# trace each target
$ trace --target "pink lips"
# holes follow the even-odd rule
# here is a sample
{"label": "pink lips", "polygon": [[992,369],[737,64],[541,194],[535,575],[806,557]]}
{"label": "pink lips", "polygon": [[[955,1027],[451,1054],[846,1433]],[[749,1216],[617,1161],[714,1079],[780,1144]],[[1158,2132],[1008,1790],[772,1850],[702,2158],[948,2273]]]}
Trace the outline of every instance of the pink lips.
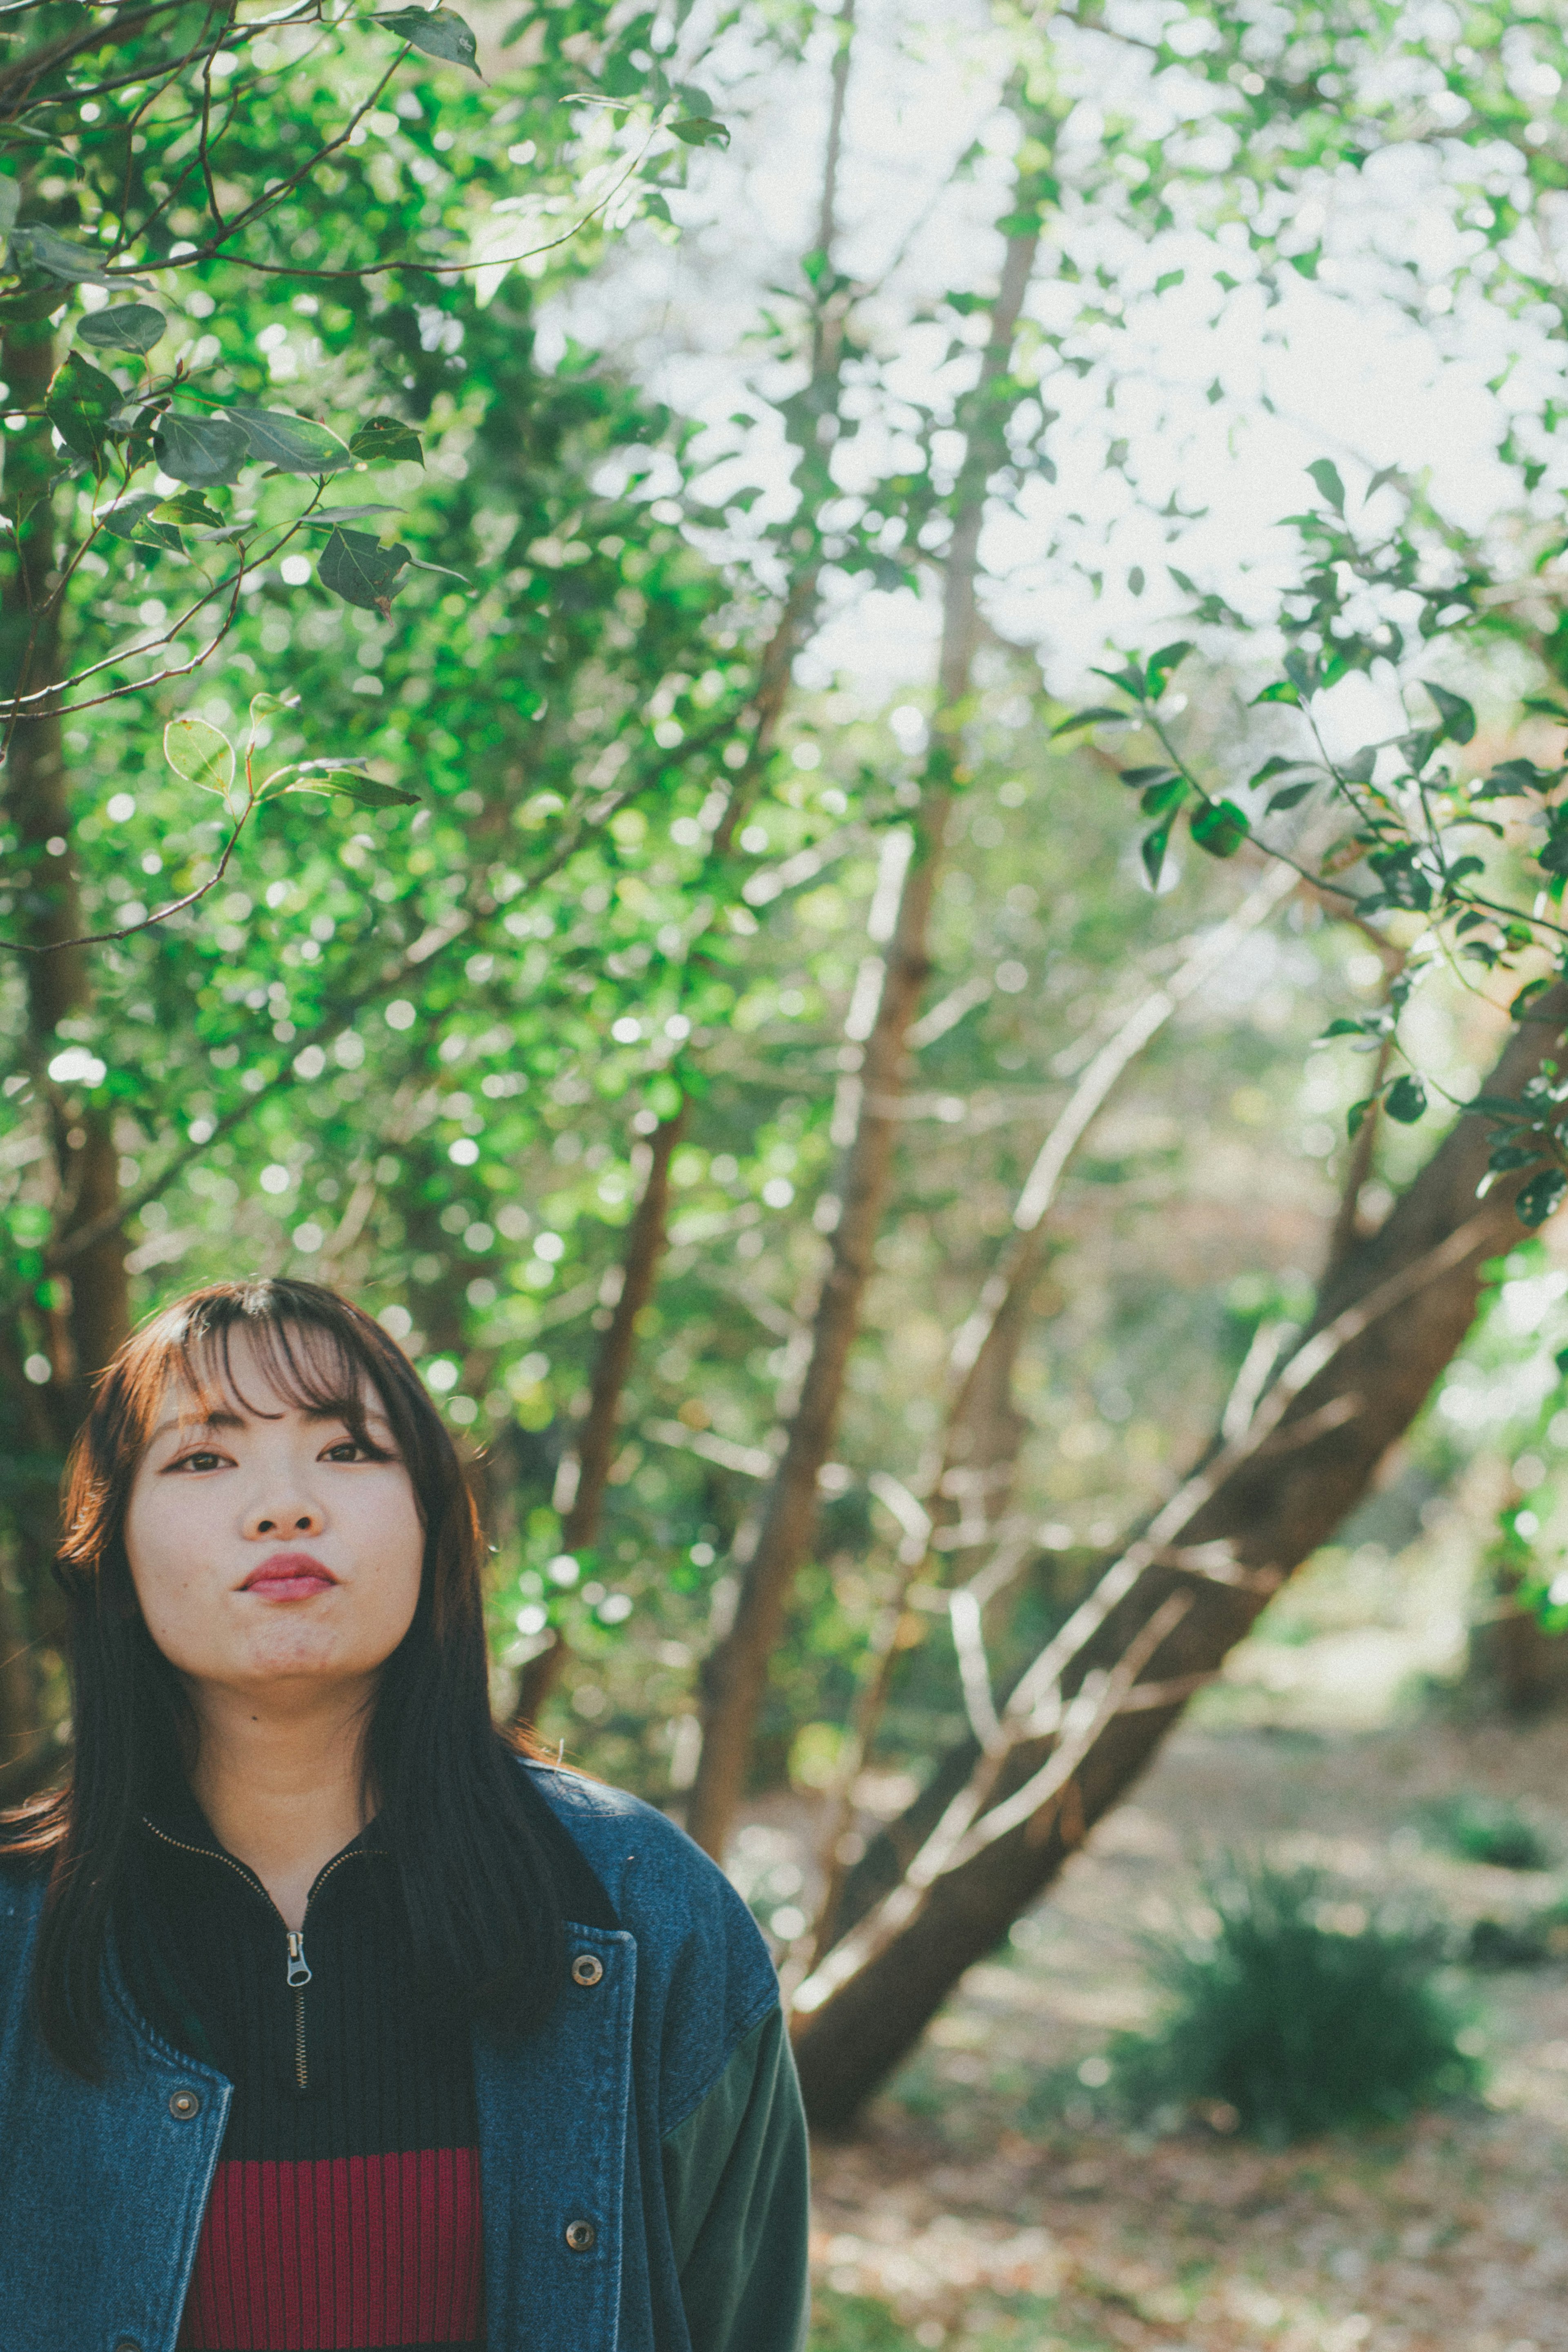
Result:
{"label": "pink lips", "polygon": [[298,1600],[311,1597],[332,1587],[338,1580],[315,1557],[302,1552],[280,1552],[270,1556],[249,1573],[239,1590],[276,1600]]}

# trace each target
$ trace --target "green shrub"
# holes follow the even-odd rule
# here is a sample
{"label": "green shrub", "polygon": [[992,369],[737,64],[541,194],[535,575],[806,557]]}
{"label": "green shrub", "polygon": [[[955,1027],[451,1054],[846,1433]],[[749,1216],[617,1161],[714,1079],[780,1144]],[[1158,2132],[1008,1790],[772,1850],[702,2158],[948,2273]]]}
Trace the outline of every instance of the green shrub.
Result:
{"label": "green shrub", "polygon": [[1107,2053],[1110,2095],[1116,2105],[1143,2116],[1201,2115],[1222,2129],[1239,2129],[1275,2146],[1338,2126],[1385,2122],[1478,2085],[1481,2071],[1469,2046],[1468,2013],[1444,1988],[1439,1979],[1448,1937],[1441,1926],[1371,1916],[1362,1905],[1333,1896],[1318,1874],[1231,1859],[1218,1864],[1205,1881],[1216,1930],[1207,1940],[1151,1942],[1152,1967],[1169,2000],[1165,2020],[1153,2032],[1118,2035]]}
{"label": "green shrub", "polygon": [[1568,1898],[1561,1898],[1530,1914],[1501,1920],[1487,1916],[1475,1920],[1465,1940],[1462,1956],[1470,1968],[1493,1971],[1532,1969],[1568,1958]]}
{"label": "green shrub", "polygon": [[813,2321],[807,2352],[911,2352],[911,2338],[884,2305],[872,2298],[841,2294],[828,2288],[818,2288],[813,2294]]}
{"label": "green shrub", "polygon": [[1460,1795],[1430,1807],[1427,1817],[1440,1841],[1460,1859],[1518,1871],[1534,1871],[1551,1868],[1555,1858],[1552,1845],[1513,1801]]}

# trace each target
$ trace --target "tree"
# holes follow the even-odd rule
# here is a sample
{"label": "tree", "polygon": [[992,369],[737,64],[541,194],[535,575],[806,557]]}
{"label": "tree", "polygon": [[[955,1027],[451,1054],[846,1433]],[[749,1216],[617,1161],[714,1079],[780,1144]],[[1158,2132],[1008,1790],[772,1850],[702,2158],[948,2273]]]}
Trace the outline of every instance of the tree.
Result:
{"label": "tree", "polygon": [[[1332,229],[1350,174],[1413,148],[1428,156],[1498,347],[1529,351],[1531,282],[1518,226],[1553,181],[1500,62],[1457,76],[1479,102],[1463,121],[1375,79],[1378,48],[1415,38],[1390,18],[997,16],[995,40],[942,74],[947,163],[923,156],[887,251],[871,250],[856,90],[891,68],[847,9],[736,24],[704,60],[715,108],[741,132],[777,105],[798,124],[816,107],[829,164],[791,226],[787,261],[762,252],[743,178],[640,197],[643,223],[612,250],[596,221],[568,244],[505,268],[511,226],[543,245],[580,220],[584,166],[628,163],[641,134],[615,109],[561,107],[590,73],[603,96],[674,77],[666,28],[557,10],[484,89],[461,67],[375,105],[347,148],[286,191],[269,230],[316,279],[283,310],[216,256],[191,265],[214,303],[211,407],[288,410],[344,441],[367,414],[418,436],[423,459],[365,484],[402,511],[324,526],[246,577],[199,682],[172,677],[61,722],[67,871],[87,929],[127,934],[83,951],[86,994],[19,1053],[0,1149],[17,1279],[7,1299],[9,1462],[0,1588],[30,1665],[3,1682],[17,1773],[47,1773],[63,1710],[46,1576],[53,1476],[73,1412],[71,1323],[89,1253],[124,1252],[130,1306],[237,1265],[323,1272],[367,1298],[412,1349],[455,1428],[475,1451],[497,1548],[492,1596],[499,1696],[541,1706],[596,1768],[677,1803],[698,1769],[716,1845],[738,1794],[789,1775],[826,1788],[844,1925],[872,1892],[845,1840],[856,1768],[948,1760],[923,1798],[938,1811],[967,1781],[1005,1696],[1096,1585],[1119,1525],[1138,1528],[1200,1460],[1232,1381],[1256,1403],[1267,1328],[1304,1312],[1292,1295],[1322,1229],[1375,1224],[1389,1192],[1418,1175],[1387,974],[1419,910],[1368,908],[1365,865],[1327,872],[1316,827],[1354,777],[1267,765],[1315,755],[1288,700],[1238,707],[1265,683],[1302,690],[1275,656],[1319,664],[1359,631],[1352,667],[1384,677],[1378,631],[1413,564],[1437,642],[1401,609],[1398,663],[1476,709],[1475,777],[1452,730],[1416,764],[1440,830],[1519,748],[1503,739],[1519,669],[1557,659],[1539,584],[1499,599],[1504,551],[1336,451],[1354,532],[1319,477],[1300,596],[1281,637],[1257,593],[1178,546],[1134,340],[1203,279],[1212,319],[1344,264]],[[1137,540],[1139,691],[1092,690],[1166,737],[1082,725],[1051,740],[1084,697],[1000,589],[1009,533],[1032,532],[1061,616],[1108,585],[1119,529],[1083,493],[1086,473],[1113,488]],[[167,721],[200,721],[244,751],[252,697],[280,682],[300,703],[256,714],[262,763],[337,757],[414,806],[278,795],[251,817],[221,879],[225,831],[162,757]],[[135,631],[168,633],[184,667],[174,549],[89,544],[59,608],[71,646],[111,652]],[[859,693],[832,676],[849,614],[883,594],[946,602],[948,656],[939,683]],[[1454,941],[1526,957],[1511,916],[1458,932],[1482,886],[1433,850],[1417,788],[1375,767],[1367,822],[1406,829],[1356,845],[1427,877]],[[302,124],[342,124],[309,68],[235,114],[229,131],[262,183]],[[322,575],[329,538],[387,520],[411,562],[381,604],[348,601]],[[1490,1001],[1467,998],[1436,963],[1409,982],[1460,1039],[1427,1087],[1469,1099],[1452,1065],[1479,1058]],[[796,1979],[808,1973],[800,1889],[761,1877],[744,1843],[730,1856]],[[1342,1053],[1378,1072],[1341,1198],[1306,1139],[1370,1095]],[[1134,792],[1187,863],[1178,889],[1148,888],[1124,809]],[[1239,1631],[1256,1596],[1203,1586],[1171,1644]],[[873,1966],[911,1971],[901,2032],[939,1983],[915,1918]],[[315,492],[309,475],[256,481],[256,511],[290,528]],[[85,1218],[73,1188],[94,1118],[116,1190]],[[381,265],[462,234],[472,282]],[[685,222],[700,268],[662,269],[658,202]],[[1300,1079],[1296,1056],[1331,1013],[1361,1025]],[[1259,842],[1298,858],[1322,887],[1271,889]],[[1368,260],[1357,301],[1402,299],[1401,261]],[[743,343],[751,381],[732,397],[700,378]],[[54,528],[80,534],[84,477],[56,485]],[[1516,453],[1530,467],[1552,449],[1521,399]],[[214,524],[150,515],[204,561]],[[698,1661],[711,1652],[706,1765],[696,1757]],[[1095,1751],[1170,1719],[1141,1704]],[[14,970],[3,1018],[22,1039],[25,979]],[[226,530],[245,484],[204,492]],[[195,906],[148,925],[163,901],[209,884]],[[361,158],[352,202],[321,178]]]}

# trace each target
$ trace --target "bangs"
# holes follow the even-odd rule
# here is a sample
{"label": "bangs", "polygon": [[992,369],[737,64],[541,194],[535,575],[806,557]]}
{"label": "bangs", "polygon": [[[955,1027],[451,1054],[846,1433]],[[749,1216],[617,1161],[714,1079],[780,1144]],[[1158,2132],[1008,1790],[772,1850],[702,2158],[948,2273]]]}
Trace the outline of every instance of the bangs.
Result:
{"label": "bangs", "polygon": [[[232,1402],[257,1419],[279,1418],[280,1409],[294,1408],[314,1418],[340,1420],[360,1446],[376,1459],[392,1459],[390,1450],[372,1436],[367,1424],[366,1384],[395,1433],[394,1404],[372,1364],[354,1348],[345,1331],[299,1320],[298,1314],[268,1301],[263,1311],[188,1325],[159,1349],[162,1392],[177,1383],[194,1400],[203,1417],[212,1417]],[[249,1376],[260,1383],[269,1402],[246,1392],[233,1361],[235,1335],[241,1335],[253,1357]]]}
{"label": "bangs", "polygon": [[118,1482],[133,1472],[172,1392],[187,1395],[199,1416],[216,1417],[234,1408],[265,1420],[293,1408],[315,1418],[336,1418],[372,1459],[392,1459],[384,1428],[378,1439],[368,1423],[379,1413],[413,1475],[427,1517],[437,1501],[434,1491],[457,1473],[448,1440],[411,1363],[381,1326],[358,1307],[321,1286],[284,1278],[211,1286],[162,1310],[130,1341],[106,1381],[92,1419],[100,1464]]}

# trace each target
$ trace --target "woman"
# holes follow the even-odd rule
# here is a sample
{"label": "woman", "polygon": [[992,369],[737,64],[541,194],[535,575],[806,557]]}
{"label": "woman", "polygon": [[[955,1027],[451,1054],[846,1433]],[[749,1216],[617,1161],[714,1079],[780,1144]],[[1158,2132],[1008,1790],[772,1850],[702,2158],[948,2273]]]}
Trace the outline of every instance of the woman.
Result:
{"label": "woman", "polygon": [[649,1806],[514,1750],[489,1714],[477,1524],[455,1452],[412,1365],[372,1319],[319,1286],[284,1281],[211,1286],[158,1316],[110,1365],[69,1467],[58,1571],[70,1605],[75,1768],[68,1788],[8,1818],[0,1864],[0,2344],[6,2352],[797,2352],[805,2334],[806,2139],[772,1969],[760,1937],[722,1874]]}

